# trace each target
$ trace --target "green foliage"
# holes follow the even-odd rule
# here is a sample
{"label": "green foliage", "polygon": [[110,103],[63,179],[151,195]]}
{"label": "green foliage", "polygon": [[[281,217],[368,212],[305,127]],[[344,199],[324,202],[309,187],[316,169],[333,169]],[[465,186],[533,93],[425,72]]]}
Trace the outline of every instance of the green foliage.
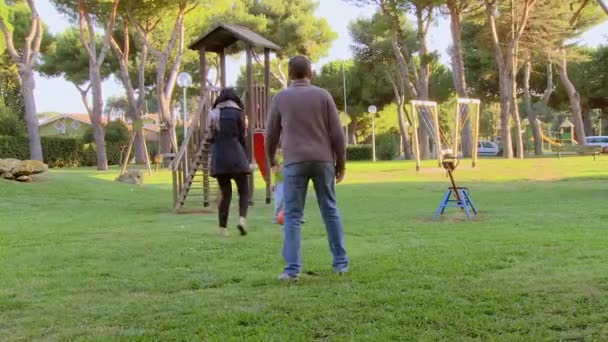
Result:
{"label": "green foliage", "polygon": [[376,136],[376,140],[377,158],[380,160],[392,160],[399,155],[399,131],[393,130]]}
{"label": "green foliage", "polygon": [[[70,167],[89,166],[96,165],[96,155],[94,145],[85,143],[83,140],[74,138],[50,137],[42,137],[41,140],[44,162],[51,167]],[[24,136],[0,136],[0,158],[4,158],[29,159],[28,139]],[[121,162],[122,151],[125,146],[114,142],[106,144],[109,165],[119,165]]]}
{"label": "green foliage", "polygon": [[0,53],[0,107],[6,108],[10,111],[17,114],[21,120],[25,111],[18,71],[16,65],[6,53]]}
{"label": "green foliage", "polygon": [[[7,4],[4,0],[0,1],[0,17],[4,18],[9,30],[13,32],[13,42],[15,47],[18,51],[23,49],[26,38],[30,32],[31,28],[31,12],[28,5],[23,1],[17,1],[11,4]],[[43,53],[47,51],[53,41],[53,37],[49,32],[48,28],[43,22],[43,33],[40,50]],[[4,52],[6,45],[3,34],[0,34],[0,53]]]}
{"label": "green foliage", "polygon": [[[62,76],[68,81],[77,85],[81,86],[85,84],[89,81],[89,57],[80,39],[80,33],[78,28],[70,28],[58,34],[55,43],[51,45],[48,52],[43,55],[43,62],[38,68],[40,72],[49,77],[53,77]],[[118,68],[115,59],[109,54],[100,69],[102,79],[106,79],[112,72]],[[96,44],[98,52],[102,49],[103,43],[102,37],[97,36]]]}
{"label": "green foliage", "polygon": [[[349,31],[353,39],[353,44],[352,48],[355,56],[355,60],[362,63],[371,64],[382,64],[386,66],[393,66],[395,63],[395,58],[392,47],[391,33],[392,25],[386,17],[381,12],[377,11],[371,18],[358,18],[349,25]],[[398,18],[400,29],[403,35],[403,39],[400,43],[407,47],[411,51],[415,51],[419,48],[415,30],[407,20],[405,13],[401,13]]]}
{"label": "green foliage", "polygon": [[105,128],[105,138],[106,142],[116,143],[123,144],[128,144],[130,136],[129,130],[125,124],[121,121],[115,120],[117,121],[112,121],[107,124]]}
{"label": "green foliage", "polygon": [[[105,126],[105,139],[106,143],[115,143],[120,145],[124,145],[128,144],[130,137],[129,129],[122,121],[117,120],[111,121]],[[93,128],[89,127],[85,132],[83,136],[84,143],[94,143],[94,139]]]}
{"label": "green foliage", "polygon": [[324,65],[319,75],[312,79],[314,83],[328,90],[332,95],[337,106],[340,111],[344,111],[344,96],[343,67],[345,67],[347,107],[348,114],[351,119],[359,119],[361,115],[365,114],[369,105],[373,104],[379,107],[391,102],[394,96],[390,85],[386,80],[385,67],[382,65],[367,65],[350,61],[338,61],[330,62]]}
{"label": "green foliage", "polygon": [[333,41],[337,38],[337,34],[332,31],[327,21],[323,18],[319,18],[314,14],[319,4],[312,0],[293,0],[289,1],[279,0],[266,0],[262,1],[255,1],[250,11],[252,15],[267,19],[266,27],[259,33],[282,47],[277,56],[282,59],[299,54],[308,56],[311,60],[316,61],[320,58],[326,56]]}
{"label": "green foliage", "polygon": [[0,158],[13,158],[22,160],[29,159],[30,153],[29,155],[28,141],[27,137],[21,136],[4,136],[0,135]]}
{"label": "green foliage", "polygon": [[27,133],[25,124],[22,119],[9,108],[3,106],[0,101],[0,136],[23,136]]}
{"label": "green foliage", "polygon": [[84,166],[82,162],[84,153],[84,143],[79,139],[47,137],[43,137],[41,141],[43,149],[43,157],[45,162],[51,167],[71,167]]}
{"label": "green foliage", "polygon": [[347,146],[346,151],[346,159],[349,161],[357,161],[372,160],[372,145],[359,145],[351,145]]}
{"label": "green foliage", "polygon": [[[319,4],[313,0],[294,0],[290,1],[278,0],[266,0],[260,1],[243,0],[234,2],[233,10],[220,15],[216,20],[244,25],[255,31],[281,47],[281,51],[277,51],[276,58],[271,67],[276,79],[281,77],[281,72],[286,75],[286,58],[296,55],[305,55],[315,62],[327,55],[333,41],[337,38],[337,34],[333,32],[325,19],[317,17],[315,12]],[[281,83],[288,80],[281,79]]]}

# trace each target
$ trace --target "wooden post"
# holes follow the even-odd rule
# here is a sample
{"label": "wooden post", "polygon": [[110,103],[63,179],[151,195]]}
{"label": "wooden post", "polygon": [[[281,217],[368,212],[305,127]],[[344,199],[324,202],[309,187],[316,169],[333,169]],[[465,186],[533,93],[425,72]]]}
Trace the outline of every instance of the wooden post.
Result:
{"label": "wooden post", "polygon": [[453,153],[453,158],[458,161],[458,142],[459,138],[460,116],[460,105],[457,100],[457,104],[455,112],[454,128],[453,139],[453,147],[452,145]]}
{"label": "wooden post", "polygon": [[435,132],[436,155],[438,163],[438,167],[442,168],[442,149],[440,132],[438,114],[438,109],[437,105],[436,105],[432,107],[433,109],[433,116]]}
{"label": "wooden post", "polygon": [[[204,140],[206,136],[207,109],[206,107],[207,101],[203,102],[207,91],[207,81],[206,83],[207,75],[206,50],[206,46],[202,46],[199,51],[199,70],[201,83],[200,88],[201,104],[200,102],[201,109],[200,111],[201,115],[199,119],[202,129],[202,140]],[[209,179],[209,172],[208,168],[203,168],[203,206],[208,208],[209,204],[209,196],[210,192]],[[204,158],[203,163],[208,164],[208,158]]]}
{"label": "wooden post", "polygon": [[145,151],[146,152],[146,156],[145,163],[151,177],[152,174],[151,165],[146,141],[145,136],[143,129],[141,129],[141,133]]}
{"label": "wooden post", "polygon": [[[264,62],[265,66],[264,79],[264,103],[262,116],[264,122],[260,126],[266,129],[266,123],[269,109],[271,101],[270,82],[270,49],[266,48],[264,50]],[[267,172],[266,179],[266,203],[269,204],[271,203],[271,198],[272,176],[270,161],[268,157],[266,157]]]}
{"label": "wooden post", "polygon": [[416,165],[416,171],[420,171],[420,151],[418,133],[418,118],[419,120],[417,109],[416,111],[416,107],[412,102],[411,104],[412,112],[413,116],[412,125],[414,140],[414,150]]}
{"label": "wooden post", "polygon": [[120,175],[123,175],[125,172],[128,165],[128,160],[129,162],[131,152],[134,142],[136,134],[134,130],[131,134],[127,150],[126,155],[123,162],[123,166],[122,164]]}
{"label": "wooden post", "polygon": [[254,146],[254,141],[253,134],[255,125],[256,127],[255,116],[255,112],[256,110],[254,102],[253,85],[253,75],[252,46],[248,45],[246,49],[246,79],[247,89],[246,114],[249,122],[248,125],[247,148],[247,154],[250,164],[252,167],[252,172],[249,177],[249,204],[254,205],[254,171],[255,159],[253,158]]}
{"label": "wooden post", "polygon": [[220,62],[220,84],[222,88],[226,88],[226,54],[225,49],[222,49],[220,53],[219,52]]}
{"label": "wooden post", "polygon": [[480,103],[477,103],[475,113],[475,117],[473,123],[473,148],[472,163],[472,167],[475,168],[477,163],[478,155],[477,157],[478,152],[479,134],[480,109]]}

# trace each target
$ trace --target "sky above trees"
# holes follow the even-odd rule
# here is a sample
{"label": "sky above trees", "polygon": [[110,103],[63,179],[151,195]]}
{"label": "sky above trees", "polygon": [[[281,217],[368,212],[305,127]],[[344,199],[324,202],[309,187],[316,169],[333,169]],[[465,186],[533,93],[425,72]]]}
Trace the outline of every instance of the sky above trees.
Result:
{"label": "sky above trees", "polygon": [[[327,19],[332,29],[339,35],[329,52],[329,56],[323,59],[316,65],[317,69],[329,61],[353,57],[350,47],[352,41],[348,31],[348,24],[359,16],[368,17],[375,12],[373,7],[356,7],[339,0],[322,0],[316,14]],[[51,79],[37,76],[36,97],[39,112],[53,111],[62,112],[85,112],[80,96],[73,86],[62,78],[55,78]],[[446,18],[441,18],[431,29],[429,47],[440,54],[442,62],[449,65],[449,57],[446,52],[451,43],[449,25]],[[51,2],[43,1],[39,5],[40,14],[51,32],[55,34],[64,30],[70,25],[69,21],[55,10]],[[583,38],[585,44],[589,46],[595,46],[608,44],[608,23],[604,23],[586,33]],[[104,96],[121,95],[125,92],[116,80],[110,79],[104,83]],[[228,82],[232,84],[236,83],[240,68],[239,61],[232,61],[228,68]],[[56,101],[59,97],[62,101]]]}

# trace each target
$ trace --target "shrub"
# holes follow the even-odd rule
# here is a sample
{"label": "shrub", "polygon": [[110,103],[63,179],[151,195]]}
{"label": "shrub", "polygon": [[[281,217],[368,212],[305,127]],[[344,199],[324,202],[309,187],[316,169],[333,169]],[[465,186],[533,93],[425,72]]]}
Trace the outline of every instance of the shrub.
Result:
{"label": "shrub", "polygon": [[[104,129],[105,133],[105,139],[106,143],[115,143],[127,145],[130,138],[130,134],[128,129],[126,125],[121,121],[111,121],[106,125]],[[93,129],[91,125],[85,132],[83,136],[84,143],[94,143],[94,138]]]}
{"label": "shrub", "polygon": [[0,158],[13,158],[22,160],[29,159],[29,142],[27,137],[17,136],[18,137],[10,136],[0,136]]}
{"label": "shrub", "polygon": [[[42,137],[41,142],[44,162],[53,168],[58,167],[73,167],[94,165],[96,160],[94,150],[91,146],[85,145],[81,139],[54,137]],[[5,136],[0,138],[0,158],[14,158],[24,160],[30,157],[29,152],[28,137],[11,137]]]}
{"label": "shrub", "polygon": [[77,167],[82,165],[82,161],[84,154],[84,144],[81,139],[54,137],[42,137],[41,140],[44,162],[51,167]]}
{"label": "shrub", "polygon": [[372,160],[372,149],[371,145],[351,145],[347,147],[346,152],[346,156],[347,160],[351,161]]}
{"label": "shrub", "polygon": [[376,141],[377,155],[378,159],[383,160],[392,160],[398,155],[399,151],[399,142],[397,138],[394,133],[390,131],[377,136]]}
{"label": "shrub", "polygon": [[0,136],[26,136],[27,132],[25,124],[17,115],[11,112],[8,108],[4,107],[0,103]]}
{"label": "shrub", "polygon": [[[124,147],[124,153],[126,153],[126,149],[128,144],[128,142],[124,144],[115,142],[106,142],[106,152],[109,165],[120,165],[122,162],[123,153],[122,151]],[[132,150],[132,157],[134,152]]]}

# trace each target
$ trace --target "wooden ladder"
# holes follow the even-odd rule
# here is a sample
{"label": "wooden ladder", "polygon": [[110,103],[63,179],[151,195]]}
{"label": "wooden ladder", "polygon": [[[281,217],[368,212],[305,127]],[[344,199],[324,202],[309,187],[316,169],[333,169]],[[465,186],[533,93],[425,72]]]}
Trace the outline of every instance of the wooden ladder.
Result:
{"label": "wooden ladder", "polygon": [[208,144],[203,143],[196,152],[192,160],[189,171],[181,190],[175,203],[174,210],[179,213],[189,199],[197,199],[201,200],[203,207],[210,207],[210,199],[216,199],[219,193],[216,181],[209,178],[208,167]]}

